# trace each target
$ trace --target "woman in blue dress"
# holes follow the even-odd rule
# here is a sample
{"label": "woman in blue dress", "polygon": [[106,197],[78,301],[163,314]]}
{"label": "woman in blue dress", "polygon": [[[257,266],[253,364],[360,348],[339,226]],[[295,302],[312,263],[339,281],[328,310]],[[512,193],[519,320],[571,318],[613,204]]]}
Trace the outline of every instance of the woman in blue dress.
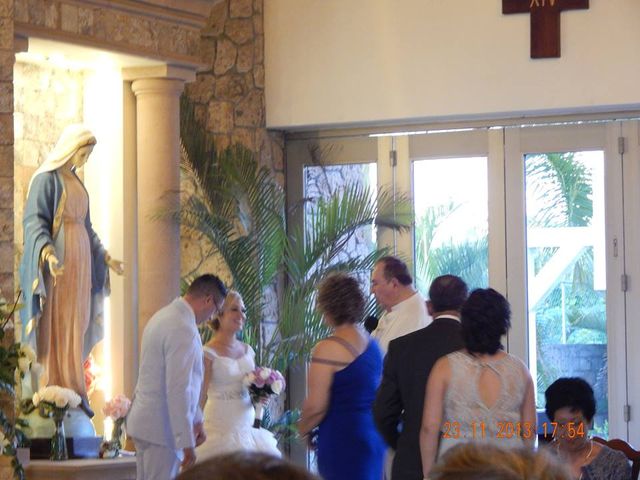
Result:
{"label": "woman in blue dress", "polygon": [[322,340],[313,349],[308,378],[308,393],[303,406],[301,419],[298,425],[299,433],[306,437],[317,425],[318,429],[317,448],[318,470],[324,480],[381,480],[385,445],[374,425],[372,405],[382,372],[382,355],[377,343],[372,340],[360,324],[364,314],[365,298],[356,278],[343,273],[329,275],[320,285],[317,294],[317,308],[322,313],[324,320],[333,330],[333,335]]}

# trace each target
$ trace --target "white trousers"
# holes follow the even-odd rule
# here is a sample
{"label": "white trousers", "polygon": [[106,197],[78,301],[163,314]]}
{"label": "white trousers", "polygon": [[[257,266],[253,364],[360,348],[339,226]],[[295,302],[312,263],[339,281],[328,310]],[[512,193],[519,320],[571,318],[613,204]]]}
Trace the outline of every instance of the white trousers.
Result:
{"label": "white trousers", "polygon": [[181,456],[182,452],[165,446],[154,444],[139,439],[133,438],[136,449],[136,480],[173,480],[178,475],[181,461]]}

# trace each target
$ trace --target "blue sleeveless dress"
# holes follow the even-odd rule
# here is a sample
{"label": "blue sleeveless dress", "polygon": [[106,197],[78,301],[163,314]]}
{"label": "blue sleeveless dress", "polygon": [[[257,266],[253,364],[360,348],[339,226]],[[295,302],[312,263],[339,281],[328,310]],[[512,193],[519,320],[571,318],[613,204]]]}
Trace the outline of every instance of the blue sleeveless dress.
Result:
{"label": "blue sleeveless dress", "polygon": [[385,445],[374,424],[372,413],[372,406],[377,388],[381,380],[382,366],[382,355],[378,344],[372,339],[363,353],[356,357],[347,367],[335,373],[331,389],[329,407],[325,417],[319,426],[317,456],[319,473],[324,480],[380,480],[382,476]]}

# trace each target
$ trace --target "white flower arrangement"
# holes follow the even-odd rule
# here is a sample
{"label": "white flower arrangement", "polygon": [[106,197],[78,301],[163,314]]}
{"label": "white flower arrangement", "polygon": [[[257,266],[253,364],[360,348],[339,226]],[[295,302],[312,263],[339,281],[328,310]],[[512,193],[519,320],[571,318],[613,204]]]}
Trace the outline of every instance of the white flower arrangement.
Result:
{"label": "white flower arrangement", "polygon": [[32,400],[34,406],[37,407],[41,404],[46,407],[62,409],[75,408],[80,404],[81,400],[80,396],[77,393],[70,389],[54,385],[41,388],[33,395]]}

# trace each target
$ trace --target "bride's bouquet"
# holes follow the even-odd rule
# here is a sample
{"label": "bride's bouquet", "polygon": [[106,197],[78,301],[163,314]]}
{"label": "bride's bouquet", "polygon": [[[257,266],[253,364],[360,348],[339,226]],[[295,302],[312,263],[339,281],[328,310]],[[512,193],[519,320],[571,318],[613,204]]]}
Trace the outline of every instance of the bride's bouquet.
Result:
{"label": "bride's bouquet", "polygon": [[253,428],[260,428],[262,419],[264,403],[272,396],[281,394],[284,390],[286,385],[283,375],[279,371],[265,367],[256,367],[254,370],[246,374],[244,378],[244,385],[248,388],[250,396],[256,412]]}

